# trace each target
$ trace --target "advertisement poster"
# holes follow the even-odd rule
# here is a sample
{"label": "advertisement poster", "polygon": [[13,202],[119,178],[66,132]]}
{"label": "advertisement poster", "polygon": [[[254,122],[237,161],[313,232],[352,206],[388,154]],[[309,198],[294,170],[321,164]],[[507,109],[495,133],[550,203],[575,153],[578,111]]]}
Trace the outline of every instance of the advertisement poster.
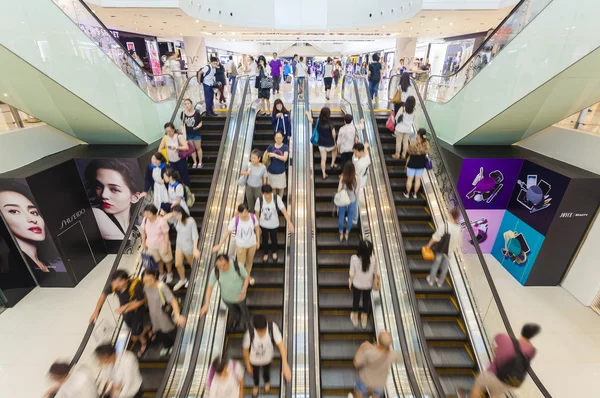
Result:
{"label": "advertisement poster", "polygon": [[[3,295],[7,306],[12,307],[33,289],[37,285],[27,265],[21,255],[5,223],[0,218],[0,295]],[[1,304],[3,299],[0,299]]]}
{"label": "advertisement poster", "polygon": [[528,161],[525,161],[516,182],[508,208],[513,214],[531,226],[543,235],[547,233],[570,181],[568,177]]}
{"label": "advertisement poster", "polygon": [[510,212],[506,211],[491,253],[515,279],[524,285],[529,275],[538,255],[544,241],[544,236]]}
{"label": "advertisement poster", "polygon": [[73,275],[73,286],[83,279],[106,255],[106,250],[96,223],[84,188],[82,184],[74,161],[70,160],[26,178],[27,182],[45,218],[47,226],[62,256],[67,269]]}
{"label": "advertisement poster", "polygon": [[75,159],[81,180],[86,190],[88,199],[102,237],[109,253],[117,253],[120,245],[125,236],[127,230],[137,202],[142,198],[144,180],[136,159]]}
{"label": "advertisement poster", "polygon": [[457,185],[461,198],[466,209],[506,209],[509,203],[523,163],[523,159],[510,159],[477,158],[473,159],[465,159],[463,162],[459,179]]}
{"label": "advertisement poster", "polygon": [[44,287],[59,286],[68,286],[71,282],[71,278],[66,269],[63,261],[47,227],[46,220],[42,214],[27,183],[24,179],[1,179],[0,184],[0,210],[7,227],[17,244],[27,265],[34,275],[39,285]]}
{"label": "advertisement poster", "polygon": [[135,43],[133,42],[126,42],[127,49],[128,51],[132,51],[135,52]]}
{"label": "advertisement poster", "polygon": [[[487,210],[467,209],[466,211],[478,243],[483,254],[490,254],[493,247],[504,216],[506,211],[504,210]],[[475,249],[472,243],[471,237],[463,220],[461,223],[463,234],[463,242],[461,245],[463,252],[470,253],[476,253]]]}
{"label": "advertisement poster", "polygon": [[160,75],[162,72],[160,61],[159,53],[157,43],[156,41],[152,41],[146,40],[146,45],[149,56],[149,61],[152,72],[152,74],[156,75]]}

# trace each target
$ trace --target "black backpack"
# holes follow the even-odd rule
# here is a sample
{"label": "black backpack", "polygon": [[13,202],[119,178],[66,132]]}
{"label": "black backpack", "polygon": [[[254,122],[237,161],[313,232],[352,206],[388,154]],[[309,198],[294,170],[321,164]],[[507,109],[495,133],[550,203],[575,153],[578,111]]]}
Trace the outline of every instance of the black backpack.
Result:
{"label": "black backpack", "polygon": [[511,338],[515,351],[515,356],[501,366],[497,367],[497,378],[503,383],[513,387],[520,387],[527,375],[530,364],[530,358],[524,355],[520,348],[518,341],[513,338]]}
{"label": "black backpack", "polygon": [[[233,265],[235,270],[239,277],[243,279],[241,275],[239,264],[238,265],[237,259],[234,259],[233,261]],[[215,266],[214,270],[217,281],[219,281],[220,273],[219,268]]]}
{"label": "black backpack", "polygon": [[[273,347],[274,351],[277,346],[274,339],[273,334],[273,322],[267,322],[267,332],[271,340]],[[256,330],[252,324],[248,332],[250,337],[250,342],[249,353],[252,349],[255,332]]]}
{"label": "black backpack", "polygon": [[[273,195],[273,201],[275,201],[275,205],[278,216],[283,216],[283,214],[277,204],[277,197],[274,193]],[[264,198],[262,194],[260,196],[259,212],[262,214],[262,213]]]}
{"label": "black backpack", "polygon": [[206,73],[204,73],[200,76],[199,81],[201,83],[205,82],[204,81],[205,76],[211,73],[213,68],[212,67],[209,63],[208,66],[208,72]]}

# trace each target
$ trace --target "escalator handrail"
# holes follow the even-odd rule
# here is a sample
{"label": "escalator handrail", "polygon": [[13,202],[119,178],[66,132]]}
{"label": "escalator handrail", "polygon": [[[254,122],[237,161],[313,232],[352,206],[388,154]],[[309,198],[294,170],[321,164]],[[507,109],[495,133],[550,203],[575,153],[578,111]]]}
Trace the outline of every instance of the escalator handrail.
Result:
{"label": "escalator handrail", "polygon": [[[180,95],[175,105],[173,113],[170,119],[170,123],[174,123],[175,119],[183,101],[186,99],[185,93],[189,85],[192,80],[197,78],[195,74],[194,76],[188,77],[185,82]],[[229,117],[231,112],[231,107],[228,113],[227,121],[229,121]],[[221,159],[218,157],[217,161]],[[231,102],[233,99],[231,97]],[[225,134],[222,135],[225,137]],[[220,143],[223,144],[223,141]],[[235,94],[235,92],[231,95]],[[219,155],[220,157],[220,152]]]}
{"label": "escalator handrail", "polygon": [[[520,0],[518,4],[515,5],[511,11],[496,27],[485,39],[481,44],[463,64],[456,73],[441,75],[430,75],[427,77],[424,89],[424,98],[427,99],[428,86],[432,78],[451,78],[463,72],[464,69],[469,67],[471,63],[479,54],[496,34],[507,22],[514,14],[516,14],[525,3],[532,0]],[[529,22],[526,26],[534,20],[553,0],[549,0],[548,4],[533,18]],[[461,90],[466,86],[463,85],[460,90],[456,91],[452,98],[445,102],[449,102]],[[504,48],[501,51],[509,44],[512,39],[506,43]],[[391,83],[391,76],[390,81]]]}
{"label": "escalator handrail", "polygon": [[[220,172],[224,145],[228,130],[230,125],[233,107],[230,107],[219,146],[219,150],[207,200],[207,209],[214,199],[216,187],[216,179]],[[177,352],[171,355],[165,372],[156,396],[163,397],[169,379],[180,353],[181,342],[183,338],[184,332],[184,328],[178,328],[174,346],[177,348]],[[184,300],[184,304],[181,313],[187,317],[191,303],[190,296],[194,290],[196,277],[199,268],[198,264],[199,260],[195,259],[191,274],[189,278],[189,285]],[[202,224],[200,230],[199,236],[204,237],[204,233],[209,218],[203,216]],[[185,89],[183,89],[177,104],[179,107],[184,97]],[[201,327],[196,334],[196,338],[201,338],[202,334]],[[235,96],[235,90],[231,95],[231,103],[233,103]],[[204,238],[201,238],[197,243],[199,248]],[[190,80],[195,77],[187,79],[185,87]],[[200,327],[200,321],[197,326]],[[203,287],[205,291],[206,286]]]}
{"label": "escalator handrail", "polygon": [[[472,244],[475,250],[490,289],[492,296],[500,313],[501,318],[508,335],[513,339],[517,338],[512,328],[507,314],[486,262],[479,244]],[[449,166],[437,136],[430,117],[425,106],[425,103],[420,93],[416,89],[416,95],[419,102],[428,125],[431,141],[440,155],[441,161],[446,171],[450,170]],[[451,175],[449,179],[454,194],[458,199],[456,203],[464,220],[466,228],[469,234],[470,241],[476,243],[477,239],[459,194],[455,183]],[[547,398],[551,398],[550,394],[532,368],[528,367],[528,372],[531,378],[534,382],[541,393]],[[412,84],[416,84],[413,79]]]}
{"label": "escalator handrail", "polygon": [[[130,220],[128,228],[119,248],[117,255],[109,272],[106,282],[103,286],[102,292],[111,285],[111,280],[110,278],[114,271],[116,271],[120,263],[122,257],[130,239],[135,226],[135,221],[141,209],[147,203],[143,200],[141,200],[135,205],[133,215]],[[89,324],[78,348],[71,362],[71,367],[78,363],[87,345],[96,325],[96,320],[93,323]]]}
{"label": "escalator handrail", "polygon": [[[406,281],[409,288],[408,296],[413,309],[412,316],[417,326],[417,331],[425,360],[429,369],[436,391],[440,397],[444,397],[443,388],[439,379],[429,351],[424,333],[421,317],[417,315],[418,303],[415,295],[414,285],[409,272],[406,272]],[[384,155],[378,127],[371,98],[369,95],[368,100],[370,117],[375,131],[375,137],[380,153],[380,157],[384,160]],[[408,266],[408,260],[405,249],[398,217],[393,217],[392,222],[400,238],[397,243],[400,249],[401,259],[401,263]],[[395,204],[393,196],[387,167],[383,167],[385,184],[388,195],[389,204]],[[418,384],[414,371],[413,366],[407,367],[409,378],[412,374],[411,383],[414,392],[420,391],[420,388],[415,388]],[[359,79],[365,80],[365,84],[369,85],[365,76],[355,77],[355,86],[357,98],[357,102],[364,118],[365,114],[358,96],[358,89],[356,81]],[[397,302],[397,298],[398,286],[392,285],[396,293],[395,298],[396,298],[395,305]],[[401,327],[402,335],[404,338],[404,327]],[[393,213],[397,211],[394,205]]]}
{"label": "escalator handrail", "polygon": [[[178,396],[182,398],[189,396],[190,390],[194,375],[203,333],[206,317],[199,318],[197,326],[198,330],[196,334],[192,348],[192,352],[185,378]],[[242,99],[238,110],[238,117],[243,114],[247,94],[249,85],[249,79],[246,79],[245,86],[242,92]],[[236,148],[238,139],[240,134],[241,124],[237,122],[234,136],[232,148]],[[221,225],[220,229],[215,236],[221,236],[220,232],[222,231],[224,224],[224,213],[222,210],[219,215],[219,220],[218,225]],[[223,136],[225,136],[230,124],[233,106],[230,106],[226,125]],[[228,167],[224,187],[227,187],[230,183],[232,176]],[[206,278],[206,285],[202,287],[205,293],[210,278]],[[235,90],[231,97],[230,104],[234,104],[235,94]],[[219,171],[215,170],[213,180],[219,175]],[[227,198],[224,194],[221,209]],[[214,192],[215,185],[211,185],[211,192]],[[205,216],[203,219],[203,226],[207,219]],[[205,299],[204,294],[201,299]],[[211,257],[215,257],[215,253]],[[218,154],[221,155],[222,151]]]}

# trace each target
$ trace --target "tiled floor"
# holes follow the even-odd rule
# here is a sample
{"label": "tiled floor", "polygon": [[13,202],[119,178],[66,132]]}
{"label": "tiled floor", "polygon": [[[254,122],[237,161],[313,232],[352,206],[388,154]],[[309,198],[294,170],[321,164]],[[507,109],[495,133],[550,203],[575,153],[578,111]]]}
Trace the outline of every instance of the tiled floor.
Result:
{"label": "tiled floor", "polygon": [[49,385],[46,375],[50,365],[57,359],[69,360],[76,351],[88,325],[87,321],[92,312],[116,256],[108,255],[76,288],[36,288],[14,307],[8,309],[0,315],[0,397],[21,398],[35,398],[43,396]]}
{"label": "tiled floor", "polygon": [[600,316],[582,304],[561,287],[523,287],[490,255],[486,255],[486,260],[513,328],[518,333],[525,322],[536,322],[542,326],[542,333],[533,341],[538,351],[537,357],[532,363],[532,367],[550,393],[553,398],[587,397],[598,396],[597,380],[600,375]]}

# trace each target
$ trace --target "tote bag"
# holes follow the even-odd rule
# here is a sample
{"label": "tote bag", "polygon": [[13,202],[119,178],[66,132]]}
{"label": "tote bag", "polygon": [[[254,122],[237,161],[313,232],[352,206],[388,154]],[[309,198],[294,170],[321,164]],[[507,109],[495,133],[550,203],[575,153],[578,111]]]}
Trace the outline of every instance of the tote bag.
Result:
{"label": "tote bag", "polygon": [[318,118],[317,121],[312,133],[310,141],[312,145],[318,145],[319,141],[319,134],[318,130],[319,120]]}

